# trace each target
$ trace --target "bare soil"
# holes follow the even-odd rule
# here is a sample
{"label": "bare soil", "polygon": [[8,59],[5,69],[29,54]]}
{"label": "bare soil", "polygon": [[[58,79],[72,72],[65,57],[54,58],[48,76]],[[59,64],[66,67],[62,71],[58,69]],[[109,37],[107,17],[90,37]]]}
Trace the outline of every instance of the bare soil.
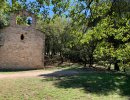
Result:
{"label": "bare soil", "polygon": [[43,78],[48,77],[52,76],[50,77],[57,76],[62,76],[71,75],[69,76],[74,75],[79,73],[79,72],[75,70],[70,70],[59,69],[55,70],[36,70],[26,71],[12,72],[4,72],[0,73],[0,79],[7,78],[20,78],[35,77],[42,77]]}

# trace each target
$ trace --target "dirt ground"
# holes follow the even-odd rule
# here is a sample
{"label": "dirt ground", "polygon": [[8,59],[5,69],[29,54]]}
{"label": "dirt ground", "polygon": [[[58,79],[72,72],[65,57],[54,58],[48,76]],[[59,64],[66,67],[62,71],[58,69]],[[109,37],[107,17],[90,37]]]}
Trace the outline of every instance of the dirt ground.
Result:
{"label": "dirt ground", "polygon": [[79,72],[75,70],[70,70],[59,69],[55,70],[34,70],[26,71],[12,72],[1,72],[0,75],[0,79],[7,78],[22,78],[20,77],[24,78],[25,76],[25,78],[30,77],[42,77],[43,78],[48,77],[52,76],[51,77],[55,76],[59,76],[72,75],[78,74]]}

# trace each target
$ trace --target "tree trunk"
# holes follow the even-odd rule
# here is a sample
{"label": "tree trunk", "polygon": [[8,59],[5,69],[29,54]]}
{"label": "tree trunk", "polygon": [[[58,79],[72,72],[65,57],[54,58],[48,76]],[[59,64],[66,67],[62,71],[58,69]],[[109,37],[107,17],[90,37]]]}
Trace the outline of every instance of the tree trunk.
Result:
{"label": "tree trunk", "polygon": [[90,57],[90,62],[89,60],[90,64],[89,62],[89,67],[92,67],[93,65],[93,57]]}
{"label": "tree trunk", "polygon": [[88,63],[86,58],[84,58],[83,65],[84,63],[84,68],[88,67],[87,66],[87,62]]}
{"label": "tree trunk", "polygon": [[123,71],[126,72],[126,68],[124,68]]}
{"label": "tree trunk", "polygon": [[61,56],[61,65],[64,61],[63,56]]}
{"label": "tree trunk", "polygon": [[123,72],[126,72],[125,63],[126,65],[125,61],[123,61],[123,65],[124,69],[123,67]]}
{"label": "tree trunk", "polygon": [[60,53],[60,57],[61,61],[60,64],[63,64],[64,60],[62,53],[61,51]]}
{"label": "tree trunk", "polygon": [[109,72],[111,69],[111,63],[108,67]]}
{"label": "tree trunk", "polygon": [[86,64],[87,64],[85,60],[84,64],[84,68],[86,68]]}
{"label": "tree trunk", "polygon": [[120,71],[120,69],[118,63],[120,61],[116,61],[114,65],[114,70],[119,71]]}

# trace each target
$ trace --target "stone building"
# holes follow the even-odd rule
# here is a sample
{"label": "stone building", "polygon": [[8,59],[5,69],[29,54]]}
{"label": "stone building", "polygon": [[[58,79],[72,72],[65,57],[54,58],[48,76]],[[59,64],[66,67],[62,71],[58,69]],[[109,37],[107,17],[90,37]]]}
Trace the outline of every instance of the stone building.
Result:
{"label": "stone building", "polygon": [[[20,11],[20,13],[11,14],[10,19],[10,24],[8,27],[4,27],[6,28],[0,30],[0,69],[36,69],[43,68],[44,66],[44,49],[45,37],[43,33],[36,29],[35,24],[36,26],[36,20],[34,15],[26,11]],[[32,18],[31,23],[31,25],[18,25],[16,22],[16,18],[18,15],[26,17],[24,16],[28,17],[26,18],[30,17]]]}

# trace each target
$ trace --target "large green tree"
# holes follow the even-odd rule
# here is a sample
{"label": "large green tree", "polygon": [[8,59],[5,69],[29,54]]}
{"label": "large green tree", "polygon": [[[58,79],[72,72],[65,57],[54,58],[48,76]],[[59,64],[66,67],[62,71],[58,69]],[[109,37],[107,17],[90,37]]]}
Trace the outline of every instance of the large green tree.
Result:
{"label": "large green tree", "polygon": [[[113,49],[113,53],[110,55],[112,59],[113,57],[113,63],[115,67],[115,70],[119,70],[119,66],[120,62],[125,62],[129,61],[129,51],[128,51],[130,39],[130,35],[129,30],[130,24],[129,20],[130,12],[129,10],[130,6],[129,7],[130,3],[129,0],[76,0],[71,2],[73,2],[74,3],[69,5],[71,5],[68,10],[69,14],[68,15],[72,18],[73,24],[78,25],[76,26],[82,27],[86,34],[87,34],[90,32],[92,33],[95,38],[90,39],[90,41],[96,38],[97,40],[102,41],[107,44],[110,44],[110,46],[106,48],[108,48],[111,50],[112,47]],[[127,54],[127,56],[123,57],[122,58],[121,54],[125,48],[125,55]],[[57,6],[60,8],[65,7],[61,5],[62,6]],[[106,46],[107,45],[103,45],[101,46]],[[63,11],[65,10],[60,9]],[[100,47],[100,48],[101,49],[103,47]],[[122,60],[125,59],[125,61]],[[60,4],[59,2],[58,4]],[[88,41],[87,39],[86,41]],[[64,3],[63,4],[64,6]]]}
{"label": "large green tree", "polygon": [[39,20],[38,22],[38,26],[37,26],[44,34],[45,32],[46,38],[45,49],[45,53],[47,56],[51,56],[51,57],[55,55],[60,55],[62,60],[63,55],[63,52],[64,50],[67,37],[66,38],[65,31],[66,31],[65,28],[67,27],[67,23],[66,19],[59,17],[54,18],[56,19],[51,19],[48,23],[48,20],[41,20],[43,21]]}

